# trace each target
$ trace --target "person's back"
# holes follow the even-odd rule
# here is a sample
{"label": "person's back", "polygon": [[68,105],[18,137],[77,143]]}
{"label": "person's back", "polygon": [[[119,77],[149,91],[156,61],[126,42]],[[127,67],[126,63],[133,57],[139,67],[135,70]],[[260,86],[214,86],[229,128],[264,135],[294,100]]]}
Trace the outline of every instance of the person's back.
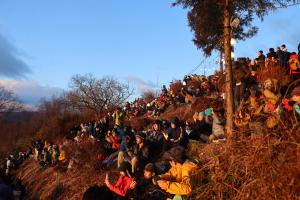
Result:
{"label": "person's back", "polygon": [[213,122],[212,129],[212,133],[209,138],[210,141],[212,141],[216,139],[220,139],[224,137],[224,126],[226,122],[226,120],[224,116],[224,109],[217,109],[219,110],[214,110],[214,112],[212,114]]}
{"label": "person's back", "polygon": [[114,198],[112,192],[106,187],[105,186],[99,187],[95,185],[87,189],[84,194],[82,200],[101,200],[99,199],[108,200],[113,200]]}
{"label": "person's back", "polygon": [[272,48],[270,48],[269,51],[268,55],[267,53],[267,58],[270,59],[274,58],[275,59],[279,58],[278,57],[274,49]]}
{"label": "person's back", "polygon": [[171,169],[165,174],[159,176],[160,180],[158,182],[158,186],[159,184],[160,188],[171,194],[176,195],[189,195],[192,191],[192,187],[190,181],[190,177],[193,170],[197,168],[197,164],[194,163],[188,160],[183,163],[184,164],[178,163],[174,163],[174,161],[171,162]]}

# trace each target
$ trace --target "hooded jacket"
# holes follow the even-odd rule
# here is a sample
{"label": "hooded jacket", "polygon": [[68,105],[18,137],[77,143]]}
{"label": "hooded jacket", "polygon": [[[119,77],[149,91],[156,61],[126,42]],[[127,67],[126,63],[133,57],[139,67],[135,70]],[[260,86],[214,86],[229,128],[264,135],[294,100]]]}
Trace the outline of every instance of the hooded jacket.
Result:
{"label": "hooded jacket", "polygon": [[194,162],[187,161],[183,164],[178,163],[174,166],[166,173],[160,176],[161,180],[163,183],[161,187],[161,189],[162,189],[171,194],[178,195],[188,195],[191,193],[192,189],[190,181],[190,177],[193,170],[197,168],[197,166]]}
{"label": "hooded jacket", "polygon": [[109,189],[115,193],[123,197],[125,197],[128,191],[131,189],[130,186],[134,181],[134,179],[128,176],[119,176],[118,180],[115,185],[109,185]]}

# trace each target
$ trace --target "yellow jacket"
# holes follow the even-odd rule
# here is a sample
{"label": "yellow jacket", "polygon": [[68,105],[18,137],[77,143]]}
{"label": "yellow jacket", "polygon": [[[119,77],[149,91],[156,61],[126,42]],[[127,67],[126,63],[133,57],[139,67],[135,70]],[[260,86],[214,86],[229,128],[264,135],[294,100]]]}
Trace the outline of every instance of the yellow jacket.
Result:
{"label": "yellow jacket", "polygon": [[60,153],[58,160],[64,162],[66,158],[65,155],[65,151],[63,150],[61,150]]}
{"label": "yellow jacket", "polygon": [[188,195],[191,193],[192,187],[191,189],[190,177],[192,170],[196,168],[198,166],[197,165],[189,161],[187,161],[183,164],[181,164],[177,163],[176,166],[172,167],[166,174],[160,176],[161,180],[163,183],[161,187],[161,189],[162,189],[171,194],[180,195]]}
{"label": "yellow jacket", "polygon": [[121,125],[123,120],[124,114],[123,112],[116,112],[115,115],[115,125],[121,126],[119,125]]}
{"label": "yellow jacket", "polygon": [[280,97],[276,95],[272,92],[271,91],[266,89],[263,93],[264,95],[267,99],[267,101],[273,104],[277,104],[280,99]]}

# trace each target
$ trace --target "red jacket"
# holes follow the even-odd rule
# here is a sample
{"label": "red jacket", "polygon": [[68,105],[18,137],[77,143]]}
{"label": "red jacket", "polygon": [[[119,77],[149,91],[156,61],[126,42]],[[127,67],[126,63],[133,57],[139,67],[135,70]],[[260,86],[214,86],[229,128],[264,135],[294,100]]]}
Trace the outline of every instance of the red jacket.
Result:
{"label": "red jacket", "polygon": [[134,181],[134,179],[130,177],[126,176],[124,176],[120,175],[118,180],[115,185],[109,185],[109,189],[115,193],[123,197],[125,197],[127,192],[127,191],[131,189],[130,186]]}
{"label": "red jacket", "polygon": [[119,143],[121,143],[121,139],[117,136],[110,135],[108,138],[112,143],[112,148],[114,149],[118,149],[116,150],[120,149],[121,144]]}

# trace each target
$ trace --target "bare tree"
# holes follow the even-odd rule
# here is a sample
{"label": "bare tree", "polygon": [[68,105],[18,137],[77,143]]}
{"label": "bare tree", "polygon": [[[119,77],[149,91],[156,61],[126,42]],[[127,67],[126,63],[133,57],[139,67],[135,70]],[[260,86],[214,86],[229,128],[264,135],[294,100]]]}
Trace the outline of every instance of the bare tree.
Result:
{"label": "bare tree", "polygon": [[9,112],[21,110],[23,107],[23,105],[22,104],[14,94],[13,92],[6,89],[2,86],[0,86],[0,112]]}
{"label": "bare tree", "polygon": [[151,90],[146,90],[148,91],[144,91],[142,94],[142,98],[146,101],[145,102],[149,103],[155,99],[156,97],[156,96],[155,92]]}
{"label": "bare tree", "polygon": [[120,105],[126,101],[132,94],[133,90],[130,89],[129,85],[123,84],[111,77],[105,77],[98,79],[91,74],[87,74],[85,75],[76,75],[71,78],[71,82],[70,86],[72,90],[67,94],[67,98],[71,105],[79,109],[89,109],[99,114],[106,108],[115,107]]}

